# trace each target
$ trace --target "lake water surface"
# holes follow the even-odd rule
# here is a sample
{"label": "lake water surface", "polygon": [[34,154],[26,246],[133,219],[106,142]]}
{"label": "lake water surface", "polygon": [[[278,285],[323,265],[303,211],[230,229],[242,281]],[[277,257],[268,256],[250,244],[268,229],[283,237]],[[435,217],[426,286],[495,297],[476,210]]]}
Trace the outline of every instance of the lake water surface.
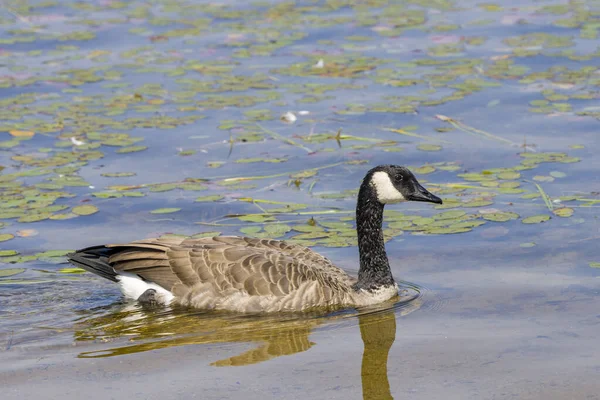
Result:
{"label": "lake water surface", "polygon": [[[600,9],[599,1],[382,1],[203,1],[181,0],[126,1],[6,0],[0,4],[0,394],[1,399],[283,399],[600,399],[598,334],[600,330],[599,178],[598,133],[600,82],[598,37]],[[379,164],[408,165],[425,187],[444,199],[444,206],[415,203],[388,206],[385,221],[386,245],[393,273],[406,291],[402,299],[369,309],[305,315],[243,315],[176,309],[146,309],[123,300],[116,285],[66,265],[64,255],[75,248],[168,235],[204,236],[227,234],[284,239],[310,246],[353,274],[359,269],[354,224],[355,193],[367,169]]]}

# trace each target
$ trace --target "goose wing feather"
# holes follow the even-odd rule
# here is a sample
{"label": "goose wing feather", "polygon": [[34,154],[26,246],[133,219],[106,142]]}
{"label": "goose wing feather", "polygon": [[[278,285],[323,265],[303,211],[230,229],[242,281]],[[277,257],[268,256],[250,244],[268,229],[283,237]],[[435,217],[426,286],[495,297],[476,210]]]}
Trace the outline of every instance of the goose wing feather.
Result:
{"label": "goose wing feather", "polygon": [[284,297],[295,291],[302,291],[306,282],[314,282],[313,290],[319,292],[312,294],[324,301],[331,299],[333,292],[342,291],[351,286],[352,280],[344,271],[334,266],[328,259],[305,247],[283,241],[229,236],[194,239],[150,239],[124,244],[107,246],[116,250],[109,259],[109,263],[118,271],[134,273],[146,280],[151,281],[172,292],[177,296],[194,296],[194,290],[205,290],[209,287],[214,297],[232,290],[242,291],[251,296],[269,296]]}

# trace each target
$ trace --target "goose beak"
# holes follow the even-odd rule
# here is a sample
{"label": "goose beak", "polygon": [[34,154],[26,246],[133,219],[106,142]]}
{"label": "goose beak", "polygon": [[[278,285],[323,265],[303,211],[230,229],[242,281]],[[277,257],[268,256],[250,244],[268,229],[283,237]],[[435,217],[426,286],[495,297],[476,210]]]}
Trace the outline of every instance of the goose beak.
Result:
{"label": "goose beak", "polygon": [[413,201],[429,202],[438,204],[442,204],[442,199],[432,194],[423,187],[418,183],[416,183],[414,192],[408,196],[408,200]]}

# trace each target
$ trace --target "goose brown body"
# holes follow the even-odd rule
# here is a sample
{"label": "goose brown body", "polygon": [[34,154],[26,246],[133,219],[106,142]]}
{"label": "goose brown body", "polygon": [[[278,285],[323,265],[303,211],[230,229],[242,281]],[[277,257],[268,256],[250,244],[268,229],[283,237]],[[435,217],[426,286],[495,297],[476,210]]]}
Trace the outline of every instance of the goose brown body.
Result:
{"label": "goose brown body", "polygon": [[352,287],[357,281],[334,265],[326,258],[308,248],[283,241],[229,236],[219,236],[197,239],[149,239],[125,244],[107,245],[108,255],[106,262],[118,273],[132,273],[146,281],[155,283],[173,294],[175,303],[205,309],[219,309],[244,312],[303,311],[318,307],[341,307],[365,302]]}
{"label": "goose brown body", "polygon": [[365,177],[359,191],[356,214],[360,267],[357,279],[352,277],[321,255],[305,247],[284,241],[230,236],[221,236],[193,239],[149,239],[123,244],[114,244],[90,247],[69,255],[69,262],[120,284],[124,295],[138,300],[165,304],[174,303],[197,308],[249,312],[305,311],[317,308],[335,308],[376,304],[398,295],[398,287],[393,278],[385,250],[382,226],[384,204],[408,201],[443,202],[419,184],[413,174],[404,167],[385,165],[372,168]]}

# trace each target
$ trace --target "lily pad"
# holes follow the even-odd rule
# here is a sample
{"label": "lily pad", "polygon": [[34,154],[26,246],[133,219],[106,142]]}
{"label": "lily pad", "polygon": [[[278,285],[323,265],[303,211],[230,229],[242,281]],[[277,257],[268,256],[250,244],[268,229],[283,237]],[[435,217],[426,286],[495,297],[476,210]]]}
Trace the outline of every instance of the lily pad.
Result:
{"label": "lily pad", "polygon": [[1,280],[0,281],[0,285],[24,285],[37,284],[53,282],[51,280],[45,279],[3,279]]}
{"label": "lily pad", "polygon": [[70,267],[59,269],[60,274],[61,273],[72,274],[78,274],[87,272],[84,269],[75,267]]}
{"label": "lily pad", "polygon": [[436,171],[435,167],[429,165],[425,165],[427,166],[424,166],[416,168],[413,169],[413,172],[420,175],[430,174],[431,173]]}
{"label": "lily pad", "polygon": [[483,220],[473,219],[475,220],[470,220],[458,222],[452,224],[447,227],[450,228],[457,229],[462,228],[474,228],[478,226],[480,226],[486,223],[487,222]]}
{"label": "lily pad", "polygon": [[555,178],[551,176],[550,176],[537,175],[533,177],[533,180],[539,182],[553,182]]}
{"label": "lily pad", "polygon": [[10,240],[14,238],[14,235],[6,233],[4,234],[0,234],[0,242],[2,242]]}
{"label": "lily pad", "polygon": [[466,202],[461,205],[464,207],[482,207],[487,206],[493,204],[493,202],[494,201],[478,199],[480,200],[473,200]]}
{"label": "lily pad", "polygon": [[73,251],[74,250],[49,250],[47,251],[41,252],[36,254],[37,257],[44,258],[61,257],[65,256]]}
{"label": "lily pad", "polygon": [[497,174],[497,176],[498,178],[504,180],[512,180],[517,179],[521,177],[521,174],[518,172],[506,171],[508,172],[504,172]]}
{"label": "lily pad", "polygon": [[48,212],[36,213],[35,212],[30,214],[26,215],[20,217],[18,221],[21,222],[36,222],[48,219],[52,214]]}
{"label": "lily pad", "polygon": [[129,177],[134,176],[137,174],[133,172],[115,172],[113,173],[102,173],[101,176],[106,177]]}
{"label": "lily pad", "polygon": [[505,222],[514,219],[518,219],[519,215],[515,213],[511,212],[498,212],[494,213],[487,213],[482,215],[483,218],[490,221],[499,222]]}
{"label": "lily pad", "polygon": [[530,248],[536,246],[536,243],[532,242],[524,242],[526,243],[521,243],[520,246],[522,248]]}
{"label": "lily pad", "polygon": [[256,163],[260,162],[271,163],[281,163],[287,161],[287,159],[285,158],[262,158],[257,157],[253,158],[245,158],[236,160],[236,163]]}
{"label": "lily pad", "polygon": [[247,215],[243,215],[238,217],[239,220],[247,222],[256,222],[263,223],[269,221],[273,221],[276,219],[270,215],[260,214],[249,214]]}
{"label": "lily pad", "polygon": [[429,229],[424,232],[427,234],[452,234],[463,233],[471,231],[473,229],[466,227],[448,227],[444,228],[435,228]]}
{"label": "lily pad", "polygon": [[440,145],[432,144],[428,144],[424,143],[426,144],[421,144],[417,145],[417,149],[423,151],[428,151],[433,152],[442,150],[442,146]]}
{"label": "lily pad", "polygon": [[62,214],[54,214],[49,217],[49,219],[54,220],[65,220],[74,218],[79,217],[79,215],[72,213],[66,213]]}
{"label": "lily pad", "polygon": [[258,226],[247,226],[249,227],[244,227],[240,229],[240,232],[245,235],[252,237],[261,231],[262,231],[262,227]]}
{"label": "lily pad", "polygon": [[211,195],[207,196],[201,196],[196,198],[195,201],[196,202],[214,202],[220,200],[224,198],[224,196],[220,195]]}
{"label": "lily pad", "polygon": [[79,205],[81,206],[76,206],[72,208],[71,212],[74,214],[78,215],[83,216],[91,215],[99,211],[97,207],[93,205]]}
{"label": "lily pad", "polygon": [[448,211],[437,214],[432,217],[437,220],[456,219],[462,217],[466,215],[466,212],[461,210],[455,210],[451,211]]}
{"label": "lily pad", "polygon": [[554,214],[560,217],[571,217],[574,213],[574,209],[566,207],[562,207],[564,208],[560,208],[553,210],[553,212]]}
{"label": "lily pad", "polygon": [[17,275],[22,273],[26,271],[26,269],[24,268],[12,268],[10,269],[0,269],[0,278],[4,278]]}
{"label": "lily pad", "polygon": [[181,210],[181,208],[161,208],[157,209],[150,211],[151,214],[168,214],[177,212]]}
{"label": "lily pad", "polygon": [[147,149],[147,146],[128,146],[130,147],[125,147],[119,148],[116,152],[120,154],[123,154],[137,152],[143,151]]}
{"label": "lily pad", "polygon": [[549,221],[551,217],[548,215],[541,214],[543,215],[538,215],[532,216],[522,219],[522,223],[527,224],[535,224],[544,222]]}

